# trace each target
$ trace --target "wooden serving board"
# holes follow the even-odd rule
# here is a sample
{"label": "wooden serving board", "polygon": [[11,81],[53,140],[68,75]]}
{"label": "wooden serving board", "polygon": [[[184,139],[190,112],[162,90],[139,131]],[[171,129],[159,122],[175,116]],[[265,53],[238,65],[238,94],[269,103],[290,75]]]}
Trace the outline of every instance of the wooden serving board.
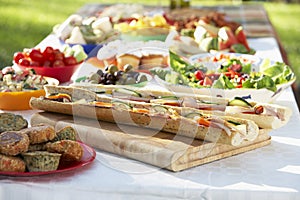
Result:
{"label": "wooden serving board", "polygon": [[31,121],[31,125],[35,125],[41,123],[47,123],[53,125],[57,129],[70,125],[77,130],[79,139],[85,143],[95,148],[122,156],[133,159],[176,172],[224,158],[252,150],[270,144],[271,140],[267,130],[262,130],[256,140],[252,142],[247,142],[238,147],[216,143],[209,142],[172,134],[155,130],[138,127],[110,123],[84,118],[75,117],[66,115],[45,112],[41,112],[32,116]]}

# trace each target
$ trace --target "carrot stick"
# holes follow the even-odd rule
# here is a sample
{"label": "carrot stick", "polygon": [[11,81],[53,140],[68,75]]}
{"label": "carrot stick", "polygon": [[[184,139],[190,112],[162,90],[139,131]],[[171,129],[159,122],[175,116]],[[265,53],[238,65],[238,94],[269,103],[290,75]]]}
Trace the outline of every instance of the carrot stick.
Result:
{"label": "carrot stick", "polygon": [[211,125],[211,122],[205,119],[200,117],[198,120],[198,124],[201,125],[208,127]]}
{"label": "carrot stick", "polygon": [[108,108],[112,107],[112,103],[102,102],[94,102],[94,105],[100,107],[108,107]]}

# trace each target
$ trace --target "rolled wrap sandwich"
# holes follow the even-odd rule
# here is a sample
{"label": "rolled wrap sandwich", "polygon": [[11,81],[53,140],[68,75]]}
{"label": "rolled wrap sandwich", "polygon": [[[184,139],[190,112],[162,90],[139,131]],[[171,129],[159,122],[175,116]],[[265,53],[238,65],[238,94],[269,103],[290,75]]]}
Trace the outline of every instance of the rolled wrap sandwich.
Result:
{"label": "rolled wrap sandwich", "polygon": [[[144,127],[181,135],[193,138],[237,146],[246,141],[252,141],[257,137],[259,130],[258,126],[254,122],[250,120],[223,115],[216,115],[204,112],[198,109],[187,107],[182,107],[175,105],[154,103],[145,99],[152,97],[153,99],[153,94],[148,93],[148,97],[136,96],[129,93],[133,90],[121,90],[125,88],[117,88],[109,89],[109,92],[99,94],[97,92],[75,87],[65,86],[58,86],[56,87],[45,87],[46,93],[46,97],[32,98],[30,102],[31,107],[47,111],[59,113],[90,118],[96,118],[103,121]],[[130,96],[132,98],[124,98],[124,94]]]}
{"label": "rolled wrap sandwich", "polygon": [[115,98],[121,98],[135,101],[148,102],[164,105],[169,105],[193,108],[209,113],[213,113],[215,115],[223,115],[235,117],[252,120],[261,128],[266,129],[276,129],[285,125],[289,120],[292,114],[292,110],[287,107],[275,104],[261,103],[239,97],[235,97],[232,99],[223,98],[201,95],[182,93],[173,93],[169,91],[161,90],[152,90],[127,86],[120,88],[113,85],[95,85],[95,86],[80,84],[72,86],[74,87],[83,88],[95,92],[104,98],[113,94]]}

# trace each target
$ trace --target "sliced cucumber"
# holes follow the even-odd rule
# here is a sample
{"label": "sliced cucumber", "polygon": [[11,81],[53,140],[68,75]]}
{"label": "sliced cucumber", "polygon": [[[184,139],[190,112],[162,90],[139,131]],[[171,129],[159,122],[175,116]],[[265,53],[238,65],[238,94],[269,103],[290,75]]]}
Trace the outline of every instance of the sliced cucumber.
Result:
{"label": "sliced cucumber", "polygon": [[194,119],[195,117],[199,117],[202,116],[201,113],[192,112],[187,114],[183,117],[189,118],[192,119]]}
{"label": "sliced cucumber", "polygon": [[196,102],[197,100],[197,103],[207,104],[211,104],[218,105],[218,103],[208,101],[204,100],[198,100],[197,98]]}
{"label": "sliced cucumber", "polygon": [[115,89],[113,93],[115,94],[113,95],[117,95],[121,94],[125,95],[138,97],[142,97],[142,95],[140,93],[130,89],[124,88],[119,88]]}
{"label": "sliced cucumber", "polygon": [[227,122],[228,122],[237,126],[237,125],[241,125],[241,123],[230,120],[227,120]]}
{"label": "sliced cucumber", "polygon": [[107,92],[104,90],[102,91],[97,91],[94,93],[99,94],[105,94]]}
{"label": "sliced cucumber", "polygon": [[152,108],[155,112],[162,113],[167,113],[168,111],[169,110],[165,107],[160,105],[153,105]]}
{"label": "sliced cucumber", "polygon": [[235,97],[233,100],[229,101],[228,105],[231,106],[239,106],[248,107],[252,107],[252,105],[244,99],[240,97]]}
{"label": "sliced cucumber", "polygon": [[176,100],[180,99],[176,96],[161,96],[157,98],[160,99],[164,99],[172,100]]}
{"label": "sliced cucumber", "polygon": [[118,109],[129,110],[133,107],[129,106],[131,105],[126,102],[115,100],[111,103],[113,103],[114,107]]}

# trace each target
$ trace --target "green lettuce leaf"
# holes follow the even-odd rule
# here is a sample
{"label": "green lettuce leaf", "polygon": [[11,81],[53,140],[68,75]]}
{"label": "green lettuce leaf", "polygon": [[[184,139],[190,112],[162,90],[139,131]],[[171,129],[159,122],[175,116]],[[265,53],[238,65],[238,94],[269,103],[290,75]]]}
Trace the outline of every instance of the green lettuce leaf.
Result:
{"label": "green lettuce leaf", "polygon": [[189,63],[183,60],[180,56],[175,53],[171,51],[169,51],[170,61],[170,65],[173,70],[180,73],[183,72],[187,71],[186,70],[185,68],[190,65],[189,64]]}
{"label": "green lettuce leaf", "polygon": [[288,82],[293,79],[295,78],[295,76],[293,72],[289,66],[284,63],[280,62],[277,62],[272,65],[271,64],[268,68],[266,65],[267,62],[263,64],[265,65],[261,67],[262,71],[263,74],[272,78],[272,79],[275,83],[276,84],[280,84]]}
{"label": "green lettuce leaf", "polygon": [[234,84],[231,82],[230,81],[228,77],[226,75],[222,74],[221,74],[219,78],[217,78],[219,79],[215,81],[212,86],[213,88],[224,89],[231,89],[235,88]]}
{"label": "green lettuce leaf", "polygon": [[247,81],[243,82],[242,87],[243,88],[249,88],[262,89],[264,88],[272,91],[275,92],[277,91],[277,88],[275,83],[271,77],[267,76],[262,74],[263,75],[253,77],[252,79],[248,79]]}

